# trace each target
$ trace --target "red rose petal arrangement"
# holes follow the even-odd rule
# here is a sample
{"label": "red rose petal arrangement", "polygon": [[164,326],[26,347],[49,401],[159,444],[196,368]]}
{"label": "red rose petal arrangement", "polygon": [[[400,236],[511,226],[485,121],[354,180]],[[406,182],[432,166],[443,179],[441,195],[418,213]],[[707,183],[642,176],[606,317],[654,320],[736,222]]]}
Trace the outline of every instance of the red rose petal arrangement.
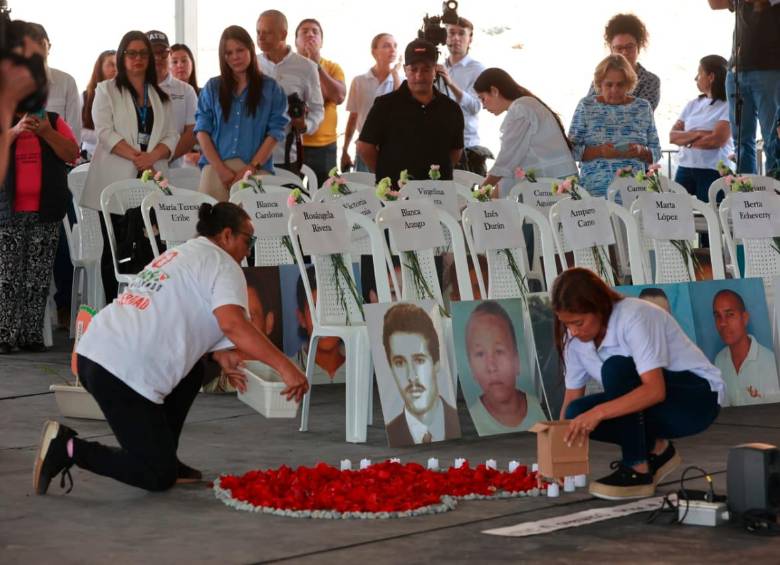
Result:
{"label": "red rose petal arrangement", "polygon": [[439,513],[454,509],[458,499],[491,499],[540,494],[537,472],[528,472],[527,466],[519,466],[511,472],[497,470],[481,464],[472,469],[467,462],[459,467],[441,471],[430,470],[417,463],[402,464],[390,461],[372,465],[360,470],[341,470],[322,462],[313,467],[299,467],[295,469],[285,466],[274,469],[250,471],[240,476],[222,475],[214,483],[213,488],[217,498],[235,509],[301,518],[361,519],[394,518]]}

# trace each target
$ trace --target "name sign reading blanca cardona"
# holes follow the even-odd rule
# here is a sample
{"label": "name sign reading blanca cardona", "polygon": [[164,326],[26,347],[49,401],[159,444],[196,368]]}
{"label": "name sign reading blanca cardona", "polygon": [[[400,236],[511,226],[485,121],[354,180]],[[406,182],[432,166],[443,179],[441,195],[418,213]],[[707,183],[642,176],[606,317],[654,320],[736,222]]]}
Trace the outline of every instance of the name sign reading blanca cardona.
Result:
{"label": "name sign reading blanca cardona", "polygon": [[559,207],[559,215],[566,241],[566,249],[571,250],[587,248],[596,245],[610,245],[615,243],[613,232],[606,203],[603,199],[591,198],[587,198],[580,200],[565,199],[561,201]]}
{"label": "name sign reading blanca cardona", "polygon": [[690,196],[686,194],[646,192],[638,197],[641,208],[642,222],[642,230],[649,238],[664,240],[689,240],[695,238],[695,229]]}
{"label": "name sign reading blanca cardona", "polygon": [[347,250],[349,246],[349,236],[344,209],[337,202],[331,201],[324,203],[308,203],[296,205],[292,212],[298,225],[298,230],[297,234],[300,238],[304,254],[323,255],[341,253]]}
{"label": "name sign reading blanca cardona", "polygon": [[155,213],[160,236],[163,241],[176,242],[183,242],[195,236],[200,203],[181,199],[176,196],[161,196],[155,207]]}
{"label": "name sign reading blanca cardona", "polygon": [[405,200],[392,203],[383,211],[382,220],[389,230],[393,249],[398,252],[413,251],[443,246],[444,239],[435,204],[429,200]]}
{"label": "name sign reading blanca cardona", "polygon": [[771,191],[751,192],[734,193],[730,195],[731,213],[734,235],[738,239],[755,239],[772,238],[780,236],[780,197]]}
{"label": "name sign reading blanca cardona", "polygon": [[509,200],[497,200],[489,202],[475,202],[469,204],[470,216],[475,248],[480,253],[495,249],[516,248],[523,245],[522,224],[520,216],[517,212],[517,205]]}

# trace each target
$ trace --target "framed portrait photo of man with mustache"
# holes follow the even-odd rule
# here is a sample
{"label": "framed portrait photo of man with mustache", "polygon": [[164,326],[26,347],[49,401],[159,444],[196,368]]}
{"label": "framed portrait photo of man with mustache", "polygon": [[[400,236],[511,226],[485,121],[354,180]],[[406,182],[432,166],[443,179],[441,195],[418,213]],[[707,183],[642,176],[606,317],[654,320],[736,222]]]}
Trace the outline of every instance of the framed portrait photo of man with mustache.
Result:
{"label": "framed portrait photo of man with mustache", "polygon": [[446,349],[438,307],[433,301],[422,301],[367,305],[366,314],[377,380],[389,444],[392,448],[459,438],[461,434],[456,405],[455,386],[447,359]]}

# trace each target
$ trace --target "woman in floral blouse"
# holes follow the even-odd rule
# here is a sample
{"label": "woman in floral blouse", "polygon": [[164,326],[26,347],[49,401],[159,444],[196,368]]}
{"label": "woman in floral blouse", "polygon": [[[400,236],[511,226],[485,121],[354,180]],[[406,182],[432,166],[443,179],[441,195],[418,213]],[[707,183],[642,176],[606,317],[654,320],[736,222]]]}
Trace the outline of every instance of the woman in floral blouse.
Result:
{"label": "woman in floral blouse", "polygon": [[610,55],[598,65],[594,74],[597,95],[585,97],[579,102],[569,129],[569,138],[574,145],[574,157],[580,164],[581,182],[593,196],[605,196],[608,187],[618,170],[625,167],[642,170],[648,165],[657,162],[661,156],[661,150],[650,104],[647,100],[629,95],[636,83],[637,76],[630,64],[623,55]]}

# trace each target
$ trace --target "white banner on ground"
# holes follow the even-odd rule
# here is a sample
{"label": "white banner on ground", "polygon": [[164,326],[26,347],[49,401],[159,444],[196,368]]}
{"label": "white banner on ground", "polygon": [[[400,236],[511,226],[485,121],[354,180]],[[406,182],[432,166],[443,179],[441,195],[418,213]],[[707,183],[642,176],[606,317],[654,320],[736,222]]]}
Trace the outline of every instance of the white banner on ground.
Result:
{"label": "white banner on ground", "polygon": [[486,202],[476,202],[468,204],[471,212],[473,234],[475,248],[478,253],[484,253],[489,250],[521,247],[524,243],[521,220],[517,210],[517,204],[505,199]]}
{"label": "white banner on ground", "polygon": [[344,209],[335,200],[324,203],[310,203],[298,204],[291,210],[299,225],[298,234],[300,238],[303,253],[314,255],[328,255],[347,251],[350,242]]}
{"label": "white banner on ground", "polygon": [[429,180],[425,181],[411,180],[400,191],[401,197],[407,197],[412,200],[417,199],[430,199],[439,207],[443,209],[455,218],[459,218],[459,212],[457,196],[457,188],[454,181],[433,181]]}
{"label": "white banner on ground", "polygon": [[414,251],[444,246],[444,238],[442,229],[436,213],[436,206],[433,200],[406,200],[394,202],[387,207],[383,216],[384,221],[390,232],[393,252]]}
{"label": "white banner on ground", "polygon": [[289,192],[277,192],[255,193],[250,189],[244,189],[241,202],[245,211],[249,214],[255,231],[256,236],[282,236],[288,234],[289,211],[287,204]]}
{"label": "white banner on ground", "polygon": [[201,203],[174,195],[161,195],[154,208],[160,236],[163,241],[178,242],[186,241],[196,236],[196,227],[198,219],[198,213]]}
{"label": "white banner on ground", "polygon": [[731,207],[731,216],[735,238],[742,239],[760,239],[780,236],[780,197],[771,192],[765,191],[757,192],[736,192],[730,195]]}
{"label": "white banner on ground", "polygon": [[587,248],[597,245],[610,245],[615,243],[614,233],[605,200],[598,198],[587,198],[579,200],[567,199],[561,201],[559,207],[560,218],[567,246],[572,250]]}
{"label": "white banner on ground", "polygon": [[[532,522],[523,523],[508,527],[486,530],[481,533],[486,534],[513,537],[523,537],[548,533],[564,529],[583,526],[589,524],[622,517],[636,513],[652,511],[658,509],[662,503],[663,497],[653,497],[626,504],[607,508],[598,508]],[[676,499],[676,495],[670,495],[670,499]]]}
{"label": "white banner on ground", "polygon": [[686,194],[647,192],[638,196],[641,205],[642,225],[642,231],[647,237],[663,240],[689,240],[694,238],[696,234],[692,212],[691,197]]}

